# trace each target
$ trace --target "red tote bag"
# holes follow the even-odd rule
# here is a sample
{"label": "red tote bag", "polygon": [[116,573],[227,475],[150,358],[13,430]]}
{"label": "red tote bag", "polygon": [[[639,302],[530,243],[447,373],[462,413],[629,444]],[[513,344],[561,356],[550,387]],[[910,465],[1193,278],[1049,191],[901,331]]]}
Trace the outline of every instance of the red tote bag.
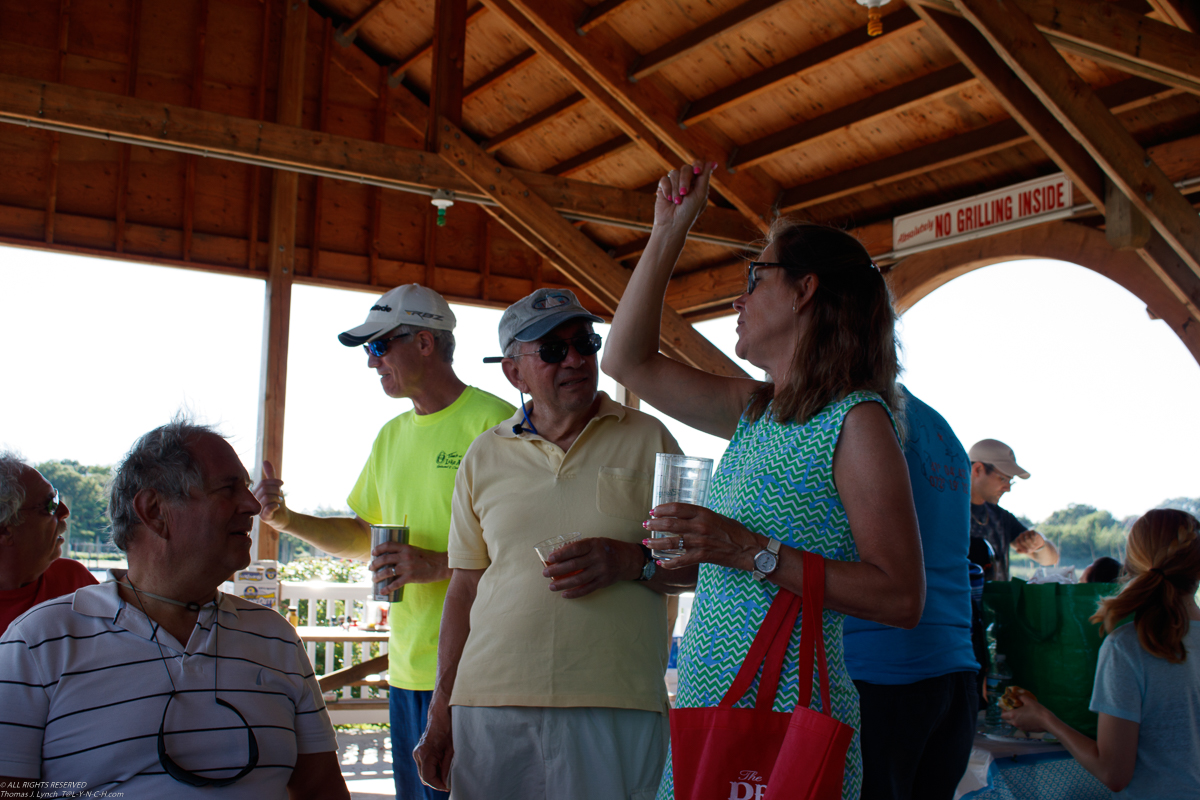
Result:
{"label": "red tote bag", "polygon": [[[846,754],[855,730],[832,718],[822,620],[824,593],[824,559],[816,554],[804,552],[804,599],[780,589],[730,689],[716,708],[683,708],[671,710],[671,739],[675,800],[837,800],[841,798]],[[802,606],[809,611],[802,616],[799,656],[800,691],[797,707],[792,713],[772,711],[786,651]],[[750,687],[761,665],[763,670],[754,708],[732,708]],[[803,678],[813,674],[814,657],[818,668],[823,713],[811,710],[812,682]]]}

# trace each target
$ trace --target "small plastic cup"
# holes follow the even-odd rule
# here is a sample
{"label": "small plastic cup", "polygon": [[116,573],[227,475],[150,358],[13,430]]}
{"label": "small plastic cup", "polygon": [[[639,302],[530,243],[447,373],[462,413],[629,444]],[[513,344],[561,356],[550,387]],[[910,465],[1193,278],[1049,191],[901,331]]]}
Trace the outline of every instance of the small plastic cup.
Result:
{"label": "small plastic cup", "polygon": [[[534,548],[539,558],[542,562],[544,566],[548,567],[547,559],[551,554],[564,546],[581,538],[581,533],[577,532],[573,532],[568,534],[562,534],[551,537],[535,545]],[[560,578],[578,574],[583,570],[579,570],[568,575],[556,576]]]}

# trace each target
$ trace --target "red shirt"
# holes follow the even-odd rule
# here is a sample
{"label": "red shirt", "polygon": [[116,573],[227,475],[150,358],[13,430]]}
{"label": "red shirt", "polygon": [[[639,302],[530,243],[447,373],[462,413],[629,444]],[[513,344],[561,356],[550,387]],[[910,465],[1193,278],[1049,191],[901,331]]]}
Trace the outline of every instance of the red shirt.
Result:
{"label": "red shirt", "polygon": [[97,584],[97,580],[81,562],[65,558],[59,558],[53,562],[38,579],[15,590],[0,591],[0,636],[16,618],[34,606],[51,599],[72,593],[77,589],[85,586]]}

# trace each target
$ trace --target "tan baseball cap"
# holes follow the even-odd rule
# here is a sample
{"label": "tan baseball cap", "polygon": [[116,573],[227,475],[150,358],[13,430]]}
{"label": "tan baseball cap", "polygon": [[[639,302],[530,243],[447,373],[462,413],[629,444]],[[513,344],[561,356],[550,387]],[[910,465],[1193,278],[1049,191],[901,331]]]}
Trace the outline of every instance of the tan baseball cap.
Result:
{"label": "tan baseball cap", "polygon": [[1016,463],[1014,451],[1007,445],[997,440],[991,439],[984,439],[974,444],[969,451],[969,461],[974,462],[982,462],[993,466],[1005,475],[1018,477],[1024,479],[1030,478],[1030,474]]}

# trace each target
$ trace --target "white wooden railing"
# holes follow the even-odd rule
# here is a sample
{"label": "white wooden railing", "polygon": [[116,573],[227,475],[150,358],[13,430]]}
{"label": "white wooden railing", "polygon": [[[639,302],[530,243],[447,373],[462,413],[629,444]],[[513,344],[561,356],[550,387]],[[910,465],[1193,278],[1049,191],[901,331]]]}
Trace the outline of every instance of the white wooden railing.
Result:
{"label": "white wooden railing", "polygon": [[[280,597],[288,607],[298,611],[300,626],[333,625],[339,617],[365,619],[372,587],[369,583],[352,584],[323,581],[281,582]],[[362,698],[352,698],[347,687],[332,697],[327,693],[326,700],[333,724],[384,723],[388,722],[388,700],[386,692],[386,673],[377,678],[354,683],[362,686]],[[342,669],[387,653],[387,644],[342,641],[343,652]],[[318,660],[318,642],[307,642],[306,649],[318,678],[334,672],[335,642],[326,642],[322,659]],[[377,697],[368,697],[369,687],[378,687]]]}

